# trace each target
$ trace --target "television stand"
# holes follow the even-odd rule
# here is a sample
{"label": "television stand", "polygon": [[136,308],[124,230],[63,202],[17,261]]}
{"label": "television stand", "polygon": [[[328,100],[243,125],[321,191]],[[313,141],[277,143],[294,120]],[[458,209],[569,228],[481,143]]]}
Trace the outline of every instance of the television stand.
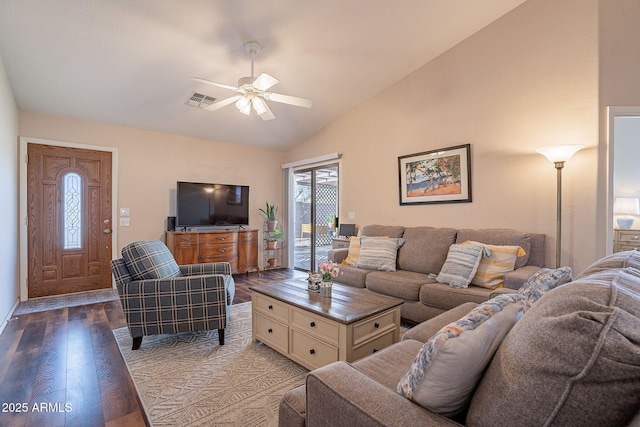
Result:
{"label": "television stand", "polygon": [[230,262],[232,273],[247,273],[252,270],[260,271],[258,263],[258,229],[251,229],[223,230],[180,231],[169,231],[166,235],[166,245],[172,253],[176,261],[180,265],[217,262]]}

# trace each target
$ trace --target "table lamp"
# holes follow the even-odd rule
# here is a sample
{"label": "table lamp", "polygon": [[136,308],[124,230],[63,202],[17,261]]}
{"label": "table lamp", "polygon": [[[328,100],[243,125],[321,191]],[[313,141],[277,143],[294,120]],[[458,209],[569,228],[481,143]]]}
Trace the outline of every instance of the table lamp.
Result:
{"label": "table lamp", "polygon": [[638,198],[619,197],[615,199],[613,208],[614,214],[623,215],[627,216],[618,217],[617,220],[618,226],[623,229],[628,229],[632,227],[634,222],[634,218],[627,215],[636,215],[640,214],[640,203]]}

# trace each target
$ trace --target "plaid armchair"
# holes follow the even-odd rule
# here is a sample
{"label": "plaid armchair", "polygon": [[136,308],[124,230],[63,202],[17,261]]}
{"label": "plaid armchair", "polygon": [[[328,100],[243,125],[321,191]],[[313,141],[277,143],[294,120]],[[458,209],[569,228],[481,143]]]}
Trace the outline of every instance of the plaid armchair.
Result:
{"label": "plaid armchair", "polygon": [[122,248],[122,258],[110,261],[111,266],[130,333],[133,340],[132,350],[136,350],[141,346],[142,336],[218,329],[220,345],[224,345],[224,333],[235,291],[235,285],[229,263],[224,262],[178,266],[166,245],[160,241],[137,241]]}

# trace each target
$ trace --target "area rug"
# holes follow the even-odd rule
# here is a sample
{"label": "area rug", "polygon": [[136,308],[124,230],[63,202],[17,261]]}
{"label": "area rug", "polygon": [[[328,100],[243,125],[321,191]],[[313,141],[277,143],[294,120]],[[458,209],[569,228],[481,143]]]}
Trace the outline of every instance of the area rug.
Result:
{"label": "area rug", "polygon": [[152,426],[277,426],[279,400],[287,390],[303,383],[308,370],[261,343],[254,343],[251,339],[251,302],[232,305],[230,322],[225,333],[225,346],[218,345],[217,331],[207,331],[174,335],[163,335],[144,337],[141,348],[135,351],[131,350],[131,338],[126,328],[113,330],[115,337]]}
{"label": "area rug", "polygon": [[20,303],[13,314],[15,316],[44,311],[68,307],[99,303],[119,299],[118,293],[116,289],[105,289],[103,290],[98,290],[82,292],[57,296],[45,297],[33,299]]}

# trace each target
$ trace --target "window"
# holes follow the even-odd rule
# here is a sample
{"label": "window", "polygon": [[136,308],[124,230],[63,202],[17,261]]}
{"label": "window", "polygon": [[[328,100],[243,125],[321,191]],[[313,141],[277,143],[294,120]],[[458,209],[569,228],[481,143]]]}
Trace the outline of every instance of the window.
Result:
{"label": "window", "polygon": [[63,234],[64,236],[63,249],[80,249],[82,241],[82,218],[81,214],[82,210],[82,177],[76,173],[67,173],[63,178],[63,202],[64,206],[63,211]]}

